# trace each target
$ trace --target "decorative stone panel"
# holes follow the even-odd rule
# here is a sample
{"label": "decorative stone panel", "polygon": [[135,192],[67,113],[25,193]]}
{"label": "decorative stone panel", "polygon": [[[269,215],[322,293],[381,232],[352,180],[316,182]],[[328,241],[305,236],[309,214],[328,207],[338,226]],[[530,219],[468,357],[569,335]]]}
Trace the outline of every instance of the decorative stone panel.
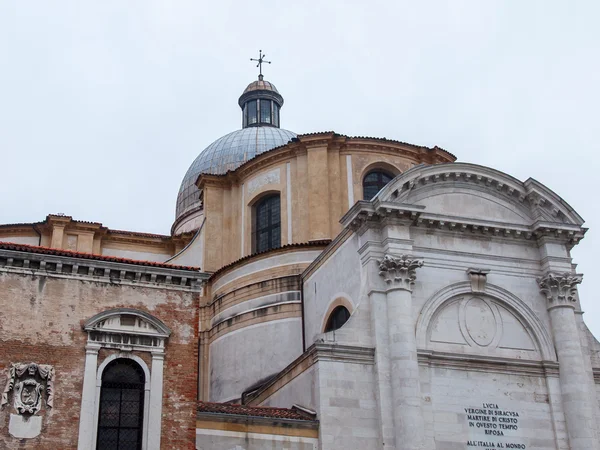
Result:
{"label": "decorative stone panel", "polygon": [[9,398],[12,394],[13,408],[17,414],[10,413],[9,433],[16,438],[34,438],[40,434],[42,425],[42,418],[37,415],[45,404],[47,408],[53,408],[54,392],[54,382],[55,374],[53,366],[47,365],[40,365],[33,362],[28,363],[12,363],[8,369],[7,382],[0,401],[0,408],[9,405]]}

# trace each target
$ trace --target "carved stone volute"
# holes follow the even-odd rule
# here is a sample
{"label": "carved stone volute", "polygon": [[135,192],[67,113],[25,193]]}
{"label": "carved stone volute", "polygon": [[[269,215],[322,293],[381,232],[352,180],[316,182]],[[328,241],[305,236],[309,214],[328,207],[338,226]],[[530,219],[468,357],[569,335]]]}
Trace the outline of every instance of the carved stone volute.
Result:
{"label": "carved stone volute", "polygon": [[390,287],[411,291],[416,279],[416,269],[423,266],[423,260],[412,259],[409,255],[403,255],[396,257],[389,255],[385,255],[383,259],[379,264],[379,274]]}
{"label": "carved stone volute", "polygon": [[562,274],[547,273],[544,277],[537,279],[540,290],[546,297],[548,301],[548,308],[564,306],[574,307],[577,300],[576,297],[576,285],[582,282],[582,275],[566,273]]}

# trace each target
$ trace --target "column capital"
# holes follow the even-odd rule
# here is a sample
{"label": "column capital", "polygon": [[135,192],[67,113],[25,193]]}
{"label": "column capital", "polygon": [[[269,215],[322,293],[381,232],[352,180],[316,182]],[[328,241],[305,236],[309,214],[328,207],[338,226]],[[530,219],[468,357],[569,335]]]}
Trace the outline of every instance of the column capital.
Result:
{"label": "column capital", "polygon": [[149,352],[151,352],[151,356],[152,360],[164,360],[165,354],[165,353],[164,349],[153,349]]}
{"label": "column capital", "polygon": [[548,301],[548,309],[559,307],[568,307],[575,308],[576,299],[576,285],[582,282],[583,275],[579,274],[563,273],[555,273],[549,272],[537,280],[541,293],[545,295]]}
{"label": "column capital", "polygon": [[423,261],[415,259],[408,255],[401,255],[397,257],[386,254],[381,262],[379,262],[379,274],[384,280],[388,284],[389,288],[403,289],[404,290],[411,291],[416,279],[416,269],[423,266]]}
{"label": "column capital", "polygon": [[85,347],[86,353],[87,354],[97,355],[99,351],[101,348],[101,344],[96,342],[88,341]]}

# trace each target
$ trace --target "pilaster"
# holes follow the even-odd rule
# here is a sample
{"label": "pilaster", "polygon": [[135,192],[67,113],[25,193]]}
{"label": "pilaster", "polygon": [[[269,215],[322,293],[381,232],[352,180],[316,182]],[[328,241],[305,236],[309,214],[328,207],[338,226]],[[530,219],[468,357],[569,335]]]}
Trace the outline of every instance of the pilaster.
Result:
{"label": "pilaster", "polygon": [[148,417],[148,437],[147,450],[159,450],[161,438],[161,426],[163,391],[163,379],[164,357],[164,351],[158,350],[152,350],[151,378],[150,383],[150,401]]}
{"label": "pilaster", "polygon": [[385,283],[387,311],[387,325],[389,348],[391,382],[392,390],[392,409],[393,413],[396,447],[408,450],[421,450],[425,448],[425,429],[421,401],[420,382],[416,343],[415,328],[412,313],[412,288],[416,280],[416,269],[423,266],[423,261],[415,259],[407,255],[396,257],[386,254],[379,264],[379,274]]}
{"label": "pilaster", "polygon": [[82,393],[80,413],[80,418],[78,438],[78,449],[83,450],[92,449],[94,446],[93,437],[95,433],[96,393],[96,376],[98,356],[101,345],[96,343],[89,342],[86,346],[86,352]]}
{"label": "pilaster", "polygon": [[589,390],[588,377],[586,373],[580,339],[574,310],[577,303],[576,290],[576,285],[582,282],[582,276],[576,274],[547,272],[538,282],[541,292],[547,299],[547,306],[550,317],[554,342],[559,363],[559,374],[562,403],[566,423],[570,450],[600,450],[599,444],[595,437],[595,418],[593,401],[595,397]]}

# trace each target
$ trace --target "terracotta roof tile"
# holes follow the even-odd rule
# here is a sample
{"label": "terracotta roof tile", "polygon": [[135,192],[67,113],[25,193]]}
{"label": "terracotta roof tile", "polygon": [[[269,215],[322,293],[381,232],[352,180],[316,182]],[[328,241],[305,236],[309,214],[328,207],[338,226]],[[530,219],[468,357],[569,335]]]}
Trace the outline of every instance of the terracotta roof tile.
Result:
{"label": "terracotta roof tile", "polygon": [[198,412],[228,415],[271,418],[280,419],[308,421],[315,421],[315,416],[303,411],[302,409],[296,408],[289,409],[285,408],[265,407],[258,407],[235,404],[220,403],[202,402],[198,402]]}
{"label": "terracotta roof tile", "polygon": [[200,271],[200,267],[171,265],[173,264],[162,263],[124,258],[80,252],[66,250],[54,249],[46,247],[21,244],[17,244],[9,242],[0,242],[0,249],[18,251],[31,253],[80,258],[94,260],[148,266],[172,269],[194,271]]}

